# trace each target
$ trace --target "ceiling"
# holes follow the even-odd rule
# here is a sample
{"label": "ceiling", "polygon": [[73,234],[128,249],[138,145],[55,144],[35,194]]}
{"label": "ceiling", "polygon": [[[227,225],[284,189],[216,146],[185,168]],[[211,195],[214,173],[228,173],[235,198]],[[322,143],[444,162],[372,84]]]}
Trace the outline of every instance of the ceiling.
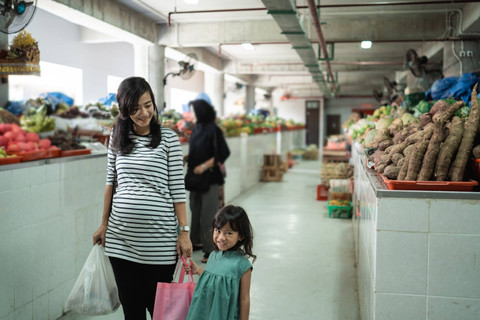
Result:
{"label": "ceiling", "polygon": [[[226,73],[234,75],[247,83],[269,90],[280,87],[294,95],[323,95],[327,97],[361,96],[372,97],[372,90],[385,91],[385,77],[406,86],[413,77],[406,64],[406,51],[411,48],[443,66],[447,56],[452,56],[450,41],[463,45],[462,39],[477,41],[477,49],[480,38],[480,3],[476,1],[427,1],[397,0],[388,1],[358,0],[241,0],[199,0],[197,4],[187,4],[188,0],[114,0],[156,22],[158,26],[160,43],[179,50],[184,53],[195,52],[202,62],[215,59]],[[361,40],[373,41],[372,49],[360,49]],[[240,45],[245,42],[253,43],[255,50],[247,51]],[[328,56],[328,60],[318,60],[319,55],[324,58],[323,46]],[[478,49],[471,58],[478,64]],[[314,21],[319,21],[319,28],[315,28]],[[322,34],[325,41],[319,40]]]}

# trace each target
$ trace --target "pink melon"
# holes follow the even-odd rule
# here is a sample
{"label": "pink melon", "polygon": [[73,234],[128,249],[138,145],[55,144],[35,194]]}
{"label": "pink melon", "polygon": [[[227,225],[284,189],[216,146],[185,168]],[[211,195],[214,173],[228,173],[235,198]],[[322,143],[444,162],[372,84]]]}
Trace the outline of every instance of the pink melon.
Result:
{"label": "pink melon", "polygon": [[38,142],[40,149],[44,150],[48,149],[51,145],[51,141],[48,139],[40,139]]}
{"label": "pink melon", "polygon": [[37,133],[33,132],[28,132],[26,135],[26,137],[27,141],[32,142],[37,142],[39,141],[39,137]]}
{"label": "pink melon", "polygon": [[12,154],[13,154],[17,153],[21,151],[18,145],[19,144],[13,143],[11,143],[7,148],[7,153]]}

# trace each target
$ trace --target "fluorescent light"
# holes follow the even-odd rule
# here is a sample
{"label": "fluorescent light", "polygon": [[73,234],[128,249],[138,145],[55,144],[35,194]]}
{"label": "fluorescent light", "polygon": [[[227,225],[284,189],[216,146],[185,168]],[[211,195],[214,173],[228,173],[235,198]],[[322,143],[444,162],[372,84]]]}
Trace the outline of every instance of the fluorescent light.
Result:
{"label": "fluorescent light", "polygon": [[255,47],[250,43],[242,43],[241,46],[246,50],[251,51],[255,50]]}
{"label": "fluorescent light", "polygon": [[372,42],[370,41],[362,41],[361,44],[361,48],[366,49],[370,49],[372,45]]}
{"label": "fluorescent light", "polygon": [[190,4],[198,4],[199,2],[199,0],[183,0],[185,3]]}

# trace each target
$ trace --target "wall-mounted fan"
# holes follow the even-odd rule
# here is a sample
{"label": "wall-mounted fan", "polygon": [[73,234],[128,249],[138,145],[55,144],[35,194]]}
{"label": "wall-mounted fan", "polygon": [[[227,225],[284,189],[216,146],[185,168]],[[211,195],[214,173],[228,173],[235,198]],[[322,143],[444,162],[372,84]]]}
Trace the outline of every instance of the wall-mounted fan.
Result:
{"label": "wall-mounted fan", "polygon": [[385,76],[383,79],[384,81],[384,85],[389,95],[391,96],[397,93],[397,87],[398,83],[395,81],[390,81],[388,77]]}
{"label": "wall-mounted fan", "polygon": [[437,73],[443,79],[443,74],[441,66],[437,64],[433,63],[429,63],[427,56],[419,56],[414,49],[409,49],[406,54],[406,62],[410,70],[415,77],[420,78],[425,74],[432,73]]}
{"label": "wall-mounted fan", "polygon": [[35,12],[36,8],[36,0],[28,1],[8,0],[0,1],[0,32],[8,34],[16,33],[24,29],[31,20]]}
{"label": "wall-mounted fan", "polygon": [[196,64],[198,60],[197,56],[192,53],[188,53],[183,60],[178,62],[179,67],[180,67],[178,72],[170,72],[166,74],[163,80],[164,85],[166,85],[167,81],[167,77],[171,75],[175,77],[175,76],[179,76],[184,80],[190,79],[194,74],[196,70]]}
{"label": "wall-mounted fan", "polygon": [[380,92],[375,89],[374,89],[372,94],[376,101],[380,102],[383,101],[384,96],[383,92]]}

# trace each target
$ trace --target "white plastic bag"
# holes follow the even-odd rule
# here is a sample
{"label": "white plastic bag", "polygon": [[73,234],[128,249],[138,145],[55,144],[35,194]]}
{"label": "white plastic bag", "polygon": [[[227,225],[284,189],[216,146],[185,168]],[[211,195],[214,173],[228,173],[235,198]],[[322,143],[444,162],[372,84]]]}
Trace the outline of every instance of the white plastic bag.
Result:
{"label": "white plastic bag", "polygon": [[67,299],[65,306],[65,311],[71,310],[78,313],[88,315],[103,315],[111,313],[117,310],[120,305],[119,297],[112,267],[108,258],[105,254],[104,247],[96,243],[93,247]]}

